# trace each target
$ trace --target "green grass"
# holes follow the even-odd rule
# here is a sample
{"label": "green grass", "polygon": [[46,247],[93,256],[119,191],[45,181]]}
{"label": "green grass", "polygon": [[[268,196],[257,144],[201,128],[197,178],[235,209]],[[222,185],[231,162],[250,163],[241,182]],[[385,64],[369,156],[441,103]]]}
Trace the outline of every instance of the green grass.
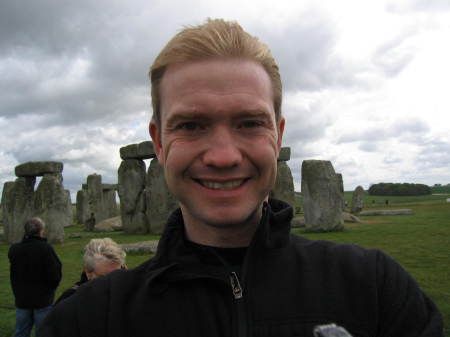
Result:
{"label": "green grass", "polygon": [[[70,287],[79,280],[82,269],[82,259],[83,249],[90,239],[108,237],[119,243],[126,243],[157,239],[160,237],[149,235],[128,235],[121,232],[101,233],[84,232],[82,226],[76,225],[65,228],[66,239],[64,243],[53,245],[63,265],[63,278],[56,292],[56,298],[65,290]],[[10,245],[5,243],[2,238],[0,245],[0,254],[1,258],[0,267],[0,337],[9,337],[13,335],[15,320],[15,314],[14,299],[10,285],[9,278],[9,262],[7,258],[7,253]],[[151,255],[139,255],[129,254],[126,259],[128,268],[132,268],[137,266],[148,259]],[[79,238],[67,238],[72,234],[79,233],[87,237]]]}
{"label": "green grass", "polygon": [[[450,203],[446,203],[445,199],[450,196],[389,197],[390,203],[388,208],[410,208],[415,211],[415,215],[400,216],[361,217],[368,222],[361,224],[347,224],[344,231],[332,233],[306,233],[301,229],[294,229],[294,233],[313,239],[324,239],[339,242],[350,242],[369,248],[379,248],[394,258],[416,279],[423,290],[430,296],[440,309],[444,317],[446,335],[450,336]],[[109,237],[120,243],[135,242],[159,238],[157,236],[143,235],[127,235],[120,232],[108,233],[85,233],[80,226],[72,226],[66,229],[66,237],[73,233],[82,233],[88,237],[77,239],[67,239],[63,244],[55,245],[55,249],[63,264],[63,279],[57,291],[57,296],[79,279],[82,263],[81,259],[83,247],[93,237]],[[14,301],[9,282],[9,264],[7,258],[8,243],[0,242],[0,249],[0,311],[0,337],[10,337],[13,333],[15,316],[14,309]],[[132,255],[127,255],[127,265],[132,268],[147,260],[150,256]],[[365,205],[369,208],[387,208],[380,202],[386,198],[377,199],[380,203],[371,204],[372,196],[366,196]],[[351,197],[351,193],[346,193],[346,198]]]}

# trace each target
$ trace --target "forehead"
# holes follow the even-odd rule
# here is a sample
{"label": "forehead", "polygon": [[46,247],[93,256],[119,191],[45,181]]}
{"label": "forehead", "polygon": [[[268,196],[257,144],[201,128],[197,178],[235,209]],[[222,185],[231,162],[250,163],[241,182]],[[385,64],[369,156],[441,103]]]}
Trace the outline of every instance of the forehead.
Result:
{"label": "forehead", "polygon": [[197,107],[202,104],[212,105],[229,101],[226,105],[240,104],[245,103],[249,109],[259,109],[261,105],[270,105],[269,109],[273,109],[273,91],[269,75],[259,63],[248,59],[228,58],[215,58],[211,59],[170,65],[163,77],[161,84],[161,112],[171,111],[179,105],[193,105]]}

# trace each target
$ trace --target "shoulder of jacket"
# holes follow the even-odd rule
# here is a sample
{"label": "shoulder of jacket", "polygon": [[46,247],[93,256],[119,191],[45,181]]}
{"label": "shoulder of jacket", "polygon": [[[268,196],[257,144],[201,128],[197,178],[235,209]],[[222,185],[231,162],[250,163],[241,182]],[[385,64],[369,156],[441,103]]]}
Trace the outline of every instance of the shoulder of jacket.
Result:
{"label": "shoulder of jacket", "polygon": [[367,259],[375,261],[378,257],[379,254],[384,255],[379,249],[369,249],[350,243],[341,243],[324,240],[313,240],[291,234],[291,245],[298,251],[304,251],[306,255],[320,257],[320,256],[327,257],[331,259],[343,259],[349,261],[360,260],[367,260]]}

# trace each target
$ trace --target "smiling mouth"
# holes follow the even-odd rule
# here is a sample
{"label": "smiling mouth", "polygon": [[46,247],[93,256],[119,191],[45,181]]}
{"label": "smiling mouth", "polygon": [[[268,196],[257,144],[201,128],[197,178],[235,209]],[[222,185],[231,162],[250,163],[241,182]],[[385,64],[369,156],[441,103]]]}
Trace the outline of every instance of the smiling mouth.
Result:
{"label": "smiling mouth", "polygon": [[243,179],[224,182],[208,181],[204,180],[200,180],[194,179],[196,182],[203,186],[211,189],[220,190],[230,190],[234,188],[238,187],[245,183],[248,179]]}

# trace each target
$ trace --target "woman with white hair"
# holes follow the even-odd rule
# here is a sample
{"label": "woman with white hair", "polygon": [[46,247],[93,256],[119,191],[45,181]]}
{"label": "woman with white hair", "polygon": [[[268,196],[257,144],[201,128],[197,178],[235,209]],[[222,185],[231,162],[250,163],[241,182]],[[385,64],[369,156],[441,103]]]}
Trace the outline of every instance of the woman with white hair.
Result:
{"label": "woman with white hair", "polygon": [[105,238],[101,239],[93,239],[85,246],[83,259],[84,263],[83,272],[80,280],[75,285],[63,292],[63,293],[54,304],[56,304],[74,294],[80,285],[92,279],[106,275],[118,269],[126,269],[125,261],[126,253],[116,242],[109,238]]}

